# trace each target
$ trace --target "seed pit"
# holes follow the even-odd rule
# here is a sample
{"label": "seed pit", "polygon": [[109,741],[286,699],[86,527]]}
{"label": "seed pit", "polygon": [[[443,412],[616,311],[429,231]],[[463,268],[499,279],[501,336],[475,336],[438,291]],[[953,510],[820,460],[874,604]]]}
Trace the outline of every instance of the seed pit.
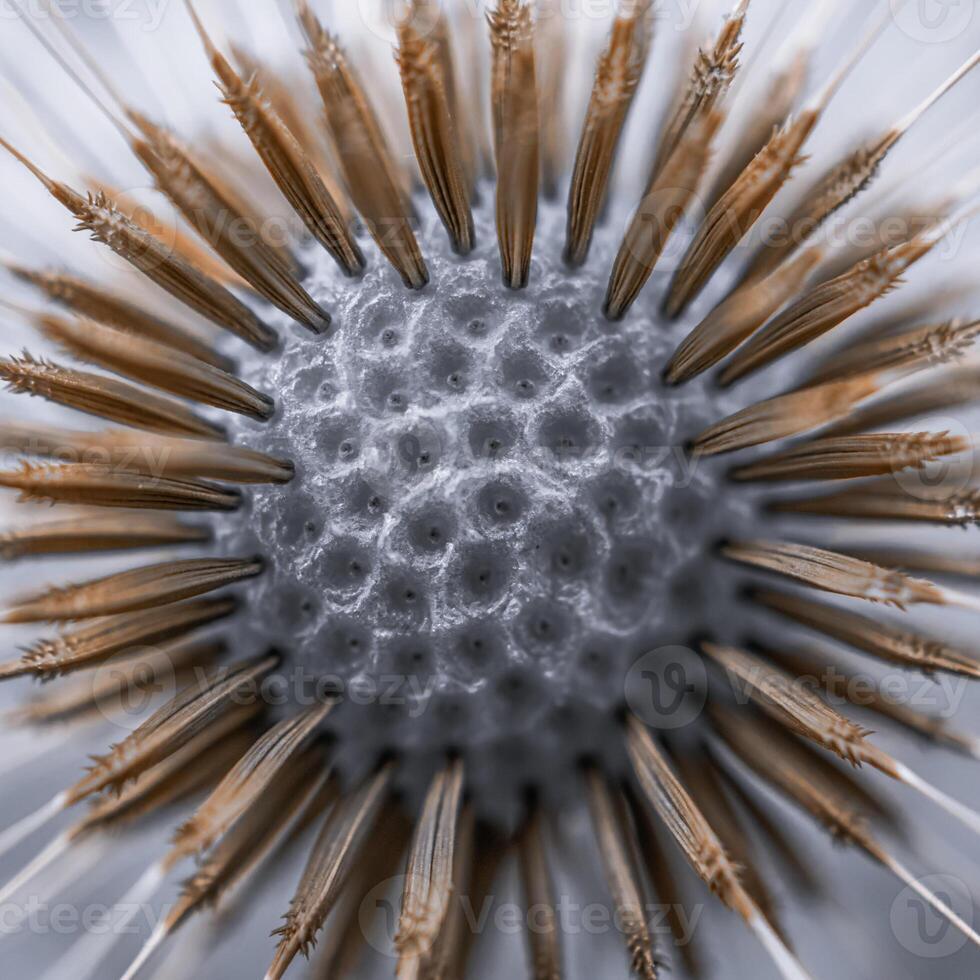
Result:
{"label": "seed pit", "polygon": [[325,590],[348,594],[353,593],[362,588],[372,569],[371,558],[366,549],[353,539],[340,539],[333,542],[326,551],[322,559],[321,577]]}
{"label": "seed pit", "polygon": [[591,367],[587,375],[587,387],[597,402],[608,404],[621,403],[628,400],[640,389],[641,377],[634,358],[625,353],[616,353],[605,360]]}
{"label": "seed pit", "polygon": [[466,681],[475,681],[494,675],[504,669],[509,660],[508,653],[509,648],[506,634],[502,628],[491,622],[475,621],[460,628],[452,637],[450,648],[453,654],[453,660],[462,679]]}
{"label": "seed pit", "polygon": [[595,508],[610,522],[631,517],[636,513],[639,505],[640,493],[635,482],[622,473],[612,472],[601,476],[591,487],[591,495]]}
{"label": "seed pit", "polygon": [[401,629],[410,627],[417,628],[422,625],[428,615],[425,587],[413,570],[405,568],[394,568],[387,573],[378,596],[378,613],[382,624],[388,627]]}
{"label": "seed pit", "polygon": [[495,481],[483,487],[478,496],[478,510],[488,524],[495,526],[505,526],[520,521],[528,506],[528,501],[523,491],[507,483],[500,481]]}
{"label": "seed pit", "polygon": [[530,350],[519,349],[509,353],[502,358],[500,368],[501,381],[504,388],[510,390],[519,400],[528,400],[535,397],[539,391],[543,389],[548,379],[547,370],[541,356]]}
{"label": "seed pit", "polygon": [[464,601],[468,603],[491,604],[505,595],[510,583],[514,570],[513,558],[506,547],[496,542],[482,542],[475,544],[467,545],[462,551],[459,561],[459,575]]}
{"label": "seed pit", "polygon": [[536,599],[526,604],[517,617],[516,626],[518,640],[524,648],[532,652],[549,652],[563,645],[569,637],[572,626],[572,618],[566,609],[558,603],[544,599]]}
{"label": "seed pit", "polygon": [[343,497],[346,513],[352,518],[362,523],[367,522],[373,523],[385,514],[387,507],[386,497],[362,476],[358,475],[345,484],[343,490]]}
{"label": "seed pit", "polygon": [[606,566],[605,581],[607,592],[615,599],[623,601],[632,601],[647,598],[648,584],[654,564],[654,545],[650,542],[631,541],[615,543]]}
{"label": "seed pit", "polygon": [[646,468],[664,464],[670,453],[669,442],[661,419],[641,414],[634,414],[623,419],[616,428],[613,442],[617,460]]}
{"label": "seed pit", "polygon": [[584,575],[590,564],[592,556],[592,549],[588,534],[584,530],[582,522],[573,518],[553,522],[533,532],[537,539],[534,548],[537,555],[539,565],[544,573],[565,579],[571,579]]}
{"label": "seed pit", "polygon": [[593,418],[584,412],[572,409],[555,411],[546,417],[541,424],[538,436],[539,444],[554,455],[558,462],[569,461],[586,455],[594,446],[598,438],[597,426]]}
{"label": "seed pit", "polygon": [[352,618],[335,617],[318,633],[315,648],[318,659],[322,656],[324,664],[332,669],[356,667],[367,656],[371,645],[371,636],[363,626]]}

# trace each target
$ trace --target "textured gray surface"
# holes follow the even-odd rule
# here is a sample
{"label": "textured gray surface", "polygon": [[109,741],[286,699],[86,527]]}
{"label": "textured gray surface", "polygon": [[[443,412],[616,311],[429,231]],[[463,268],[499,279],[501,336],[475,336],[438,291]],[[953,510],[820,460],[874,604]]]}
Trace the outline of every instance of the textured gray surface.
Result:
{"label": "textured gray surface", "polygon": [[[625,324],[609,324],[598,313],[619,236],[613,221],[600,231],[588,269],[571,276],[561,262],[565,205],[542,204],[531,288],[517,294],[501,286],[489,187],[475,216],[481,240],[475,255],[461,261],[448,252],[442,227],[431,221],[419,237],[430,266],[431,285],[420,294],[407,292],[392,269],[375,262],[361,283],[345,281],[323,253],[308,253],[317,299],[334,312],[336,328],[325,340],[286,327],[282,356],[248,359],[243,368],[249,384],[278,398],[278,414],[267,428],[236,419],[243,442],[295,461],[298,478],[288,487],[256,488],[242,512],[215,523],[220,547],[228,555],[266,555],[269,568],[248,592],[248,607],[236,623],[241,645],[286,649],[297,696],[317,682],[385,691],[392,711],[346,709],[332,722],[347,756],[367,758],[385,745],[423,755],[455,745],[510,764],[474,767],[473,790],[494,813],[519,807],[522,783],[533,782],[561,791],[580,752],[613,759],[621,739],[602,719],[622,703],[625,672],[642,652],[687,640],[718,622],[718,607],[706,610],[690,569],[708,567],[715,537],[744,528],[751,515],[748,494],[721,492],[722,464],[692,460],[684,443],[743,400],[700,382],[672,392],[659,376],[680,331],[663,323],[657,311],[658,290],[648,290]],[[560,747],[548,734],[557,709],[582,718]]]}

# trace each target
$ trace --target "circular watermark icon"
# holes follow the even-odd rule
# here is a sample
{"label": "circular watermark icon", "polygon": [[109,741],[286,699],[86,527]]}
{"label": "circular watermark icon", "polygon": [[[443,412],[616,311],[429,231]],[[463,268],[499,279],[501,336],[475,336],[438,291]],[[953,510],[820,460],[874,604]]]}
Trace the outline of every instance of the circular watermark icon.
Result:
{"label": "circular watermark icon", "polygon": [[[358,907],[358,922],[360,930],[367,944],[378,953],[389,958],[397,958],[395,942],[398,931],[402,896],[404,892],[406,881],[406,875],[398,875],[384,880],[369,890]],[[428,949],[420,949],[424,953]]]}
{"label": "circular watermark icon", "polygon": [[946,43],[964,34],[973,22],[976,10],[976,0],[890,0],[894,21],[906,35],[919,42],[931,44]]}
{"label": "circular watermark icon", "polygon": [[[425,38],[432,34],[439,26],[441,21],[441,12],[439,3],[432,0],[417,3],[411,8],[402,0],[357,0],[356,6],[358,19],[363,28],[386,43],[393,45],[398,42],[398,26],[408,18],[413,28],[421,37]],[[473,4],[464,4],[463,16],[479,16],[479,11],[472,11]]]}
{"label": "circular watermark icon", "polygon": [[[911,887],[906,887],[893,902],[890,914],[891,929],[899,942],[908,952],[925,959],[938,959],[955,955],[967,942],[969,938]],[[965,884],[954,876],[942,873],[919,878],[920,883],[949,907],[968,925],[972,926],[974,919],[974,905],[971,894]]]}
{"label": "circular watermark icon", "polygon": [[974,466],[974,449],[971,431],[958,419],[946,416],[932,416],[915,423],[915,432],[931,433],[937,436],[943,435],[951,440],[959,440],[968,448],[964,451],[937,457],[920,468],[909,467],[895,471],[894,477],[900,488],[911,497],[920,500],[947,500],[966,489],[972,482]]}
{"label": "circular watermark icon", "polygon": [[153,648],[147,648],[142,655],[117,662],[110,661],[100,666],[88,676],[97,709],[100,715],[113,725],[129,733],[145,718],[146,711],[154,704],[173,696],[177,690],[177,674],[171,659],[166,656],[155,656]]}
{"label": "circular watermark icon", "polygon": [[642,721],[650,727],[661,730],[671,730],[685,727],[700,717],[707,701],[707,672],[702,658],[689,648],[682,646],[665,646],[647,652],[638,658],[628,672],[625,681],[625,697],[630,710]]}
{"label": "circular watermark icon", "polygon": [[689,232],[701,226],[709,213],[704,200],[688,188],[679,186],[656,185],[644,198],[624,229],[624,243],[634,261],[644,266],[652,262],[651,268],[661,273],[673,273],[679,269],[687,253]]}

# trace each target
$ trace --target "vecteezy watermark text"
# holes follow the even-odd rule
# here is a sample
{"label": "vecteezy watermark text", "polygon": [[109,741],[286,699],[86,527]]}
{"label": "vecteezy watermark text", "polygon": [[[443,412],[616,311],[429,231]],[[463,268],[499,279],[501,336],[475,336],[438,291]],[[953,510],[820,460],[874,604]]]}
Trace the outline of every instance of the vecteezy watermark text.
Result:
{"label": "vecteezy watermark text", "polygon": [[102,21],[127,21],[137,23],[142,31],[149,33],[159,30],[171,0],[0,0],[0,20],[11,20],[23,17],[36,21],[56,18],[65,21],[93,20]]}

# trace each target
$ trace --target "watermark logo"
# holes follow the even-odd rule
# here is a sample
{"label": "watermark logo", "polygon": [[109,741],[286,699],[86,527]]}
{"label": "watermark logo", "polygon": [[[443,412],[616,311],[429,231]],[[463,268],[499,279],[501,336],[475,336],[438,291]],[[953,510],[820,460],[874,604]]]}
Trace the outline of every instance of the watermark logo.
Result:
{"label": "watermark logo", "polygon": [[[490,933],[501,936],[544,935],[556,927],[563,936],[597,936],[615,933],[628,936],[631,922],[642,916],[651,935],[680,947],[690,943],[699,927],[705,907],[700,902],[691,906],[652,904],[617,907],[602,903],[580,904],[567,895],[559,895],[554,905],[537,903],[528,905],[502,900],[496,895],[487,895],[478,904],[467,894],[453,894],[450,915],[461,915],[463,933],[474,937]],[[395,959],[399,955],[396,942],[401,914],[401,902],[408,876],[400,875],[386,879],[367,892],[358,909],[358,925],[368,945],[382,956]],[[412,949],[422,959],[432,949],[436,936],[425,936],[416,931],[413,935]],[[677,926],[677,932],[671,927],[671,919]]]}
{"label": "watermark logo", "polygon": [[13,20],[22,16],[36,22],[55,18],[68,22],[83,20],[101,21],[135,22],[145,34],[159,30],[172,0],[55,0],[0,0],[0,20]]}
{"label": "watermark logo", "polygon": [[911,38],[922,43],[935,44],[946,43],[964,34],[973,22],[976,10],[976,0],[890,0],[894,19],[899,28]]}
{"label": "watermark logo", "polygon": [[148,648],[143,656],[122,662],[108,662],[91,673],[89,680],[95,699],[95,705],[102,717],[115,726],[129,732],[142,720],[151,706],[173,696],[178,688],[176,671],[170,657],[153,655],[154,649]]}
{"label": "watermark logo", "polygon": [[[407,6],[403,0],[357,0],[358,18],[363,28],[390,46],[398,42],[398,27],[406,18]],[[413,28],[423,38],[431,35],[439,27],[441,11],[440,4],[430,1],[415,4],[409,17]],[[477,4],[478,0],[471,0],[465,5],[468,13]]]}
{"label": "watermark logo", "polygon": [[708,209],[703,199],[687,187],[656,184],[643,198],[635,215],[629,219],[629,224],[624,230],[624,243],[634,261],[663,273],[673,273],[679,269],[687,253],[687,231],[700,227],[707,217]]}
{"label": "watermark logo", "polygon": [[952,440],[958,440],[968,447],[967,451],[939,457],[920,468],[909,467],[895,472],[894,477],[900,488],[911,497],[920,500],[949,500],[972,484],[974,465],[973,439],[970,430],[957,418],[942,416],[933,416],[916,423],[915,430],[922,433],[944,434]]}
{"label": "watermark logo", "polygon": [[[938,959],[955,955],[967,942],[967,936],[946,918],[941,915],[920,895],[911,887],[906,887],[893,902],[890,914],[891,929],[901,945],[912,954],[925,959]],[[972,926],[974,919],[974,903],[965,883],[950,875],[936,874],[919,879],[921,884],[945,903],[968,925]]]}
{"label": "watermark logo", "polygon": [[665,646],[647,652],[637,659],[626,675],[625,696],[630,709],[639,719],[649,726],[661,730],[679,729],[692,723],[702,714],[707,698],[707,672],[702,658],[689,648],[681,646]]}

